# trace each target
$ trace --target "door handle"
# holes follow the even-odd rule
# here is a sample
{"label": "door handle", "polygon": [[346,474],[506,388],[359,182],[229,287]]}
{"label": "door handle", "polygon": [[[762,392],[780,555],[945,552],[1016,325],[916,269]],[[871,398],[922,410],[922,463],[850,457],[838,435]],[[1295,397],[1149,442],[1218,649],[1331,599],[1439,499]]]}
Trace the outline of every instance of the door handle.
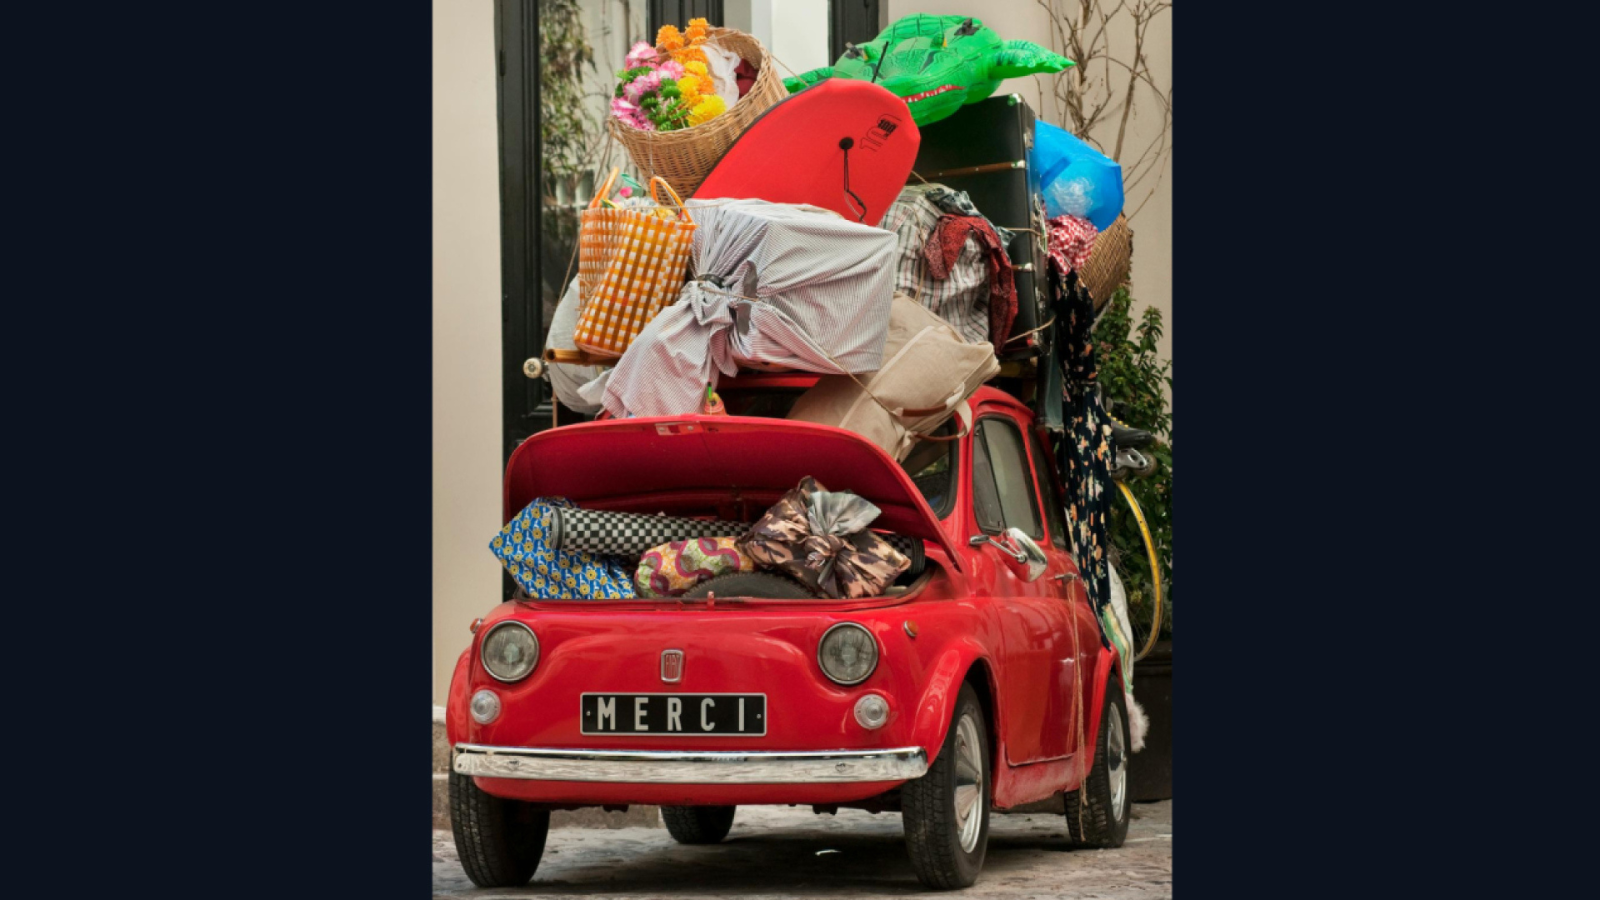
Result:
{"label": "door handle", "polygon": [[1080,576],[1076,573],[1069,572],[1052,576],[1053,580],[1063,581],[1069,583],[1080,580]]}

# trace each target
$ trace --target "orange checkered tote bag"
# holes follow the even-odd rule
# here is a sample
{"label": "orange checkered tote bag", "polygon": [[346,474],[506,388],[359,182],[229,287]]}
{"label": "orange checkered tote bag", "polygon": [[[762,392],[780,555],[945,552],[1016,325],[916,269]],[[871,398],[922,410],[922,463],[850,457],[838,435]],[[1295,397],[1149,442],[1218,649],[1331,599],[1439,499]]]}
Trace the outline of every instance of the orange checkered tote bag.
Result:
{"label": "orange checkered tote bag", "polygon": [[684,282],[691,251],[695,225],[678,195],[662,177],[650,180],[651,196],[660,204],[658,188],[665,188],[677,208],[662,205],[652,209],[601,207],[620,171],[615,168],[580,218],[579,290],[581,309],[573,335],[574,346],[601,356],[620,356],[661,309],[675,301]]}

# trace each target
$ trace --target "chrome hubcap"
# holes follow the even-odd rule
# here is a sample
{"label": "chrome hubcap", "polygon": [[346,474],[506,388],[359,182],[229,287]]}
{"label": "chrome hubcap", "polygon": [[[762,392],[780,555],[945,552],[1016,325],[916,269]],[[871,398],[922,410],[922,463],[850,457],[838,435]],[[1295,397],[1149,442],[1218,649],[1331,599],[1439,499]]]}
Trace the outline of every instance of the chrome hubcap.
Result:
{"label": "chrome hubcap", "polygon": [[977,845],[983,809],[984,791],[981,750],[977,725],[971,715],[962,717],[957,725],[954,751],[955,767],[954,812],[961,847],[964,852],[971,853]]}
{"label": "chrome hubcap", "polygon": [[1111,796],[1112,814],[1115,821],[1120,822],[1126,813],[1127,771],[1124,733],[1121,716],[1115,715],[1111,706],[1107,703],[1107,712],[1112,714],[1108,716],[1107,756]]}

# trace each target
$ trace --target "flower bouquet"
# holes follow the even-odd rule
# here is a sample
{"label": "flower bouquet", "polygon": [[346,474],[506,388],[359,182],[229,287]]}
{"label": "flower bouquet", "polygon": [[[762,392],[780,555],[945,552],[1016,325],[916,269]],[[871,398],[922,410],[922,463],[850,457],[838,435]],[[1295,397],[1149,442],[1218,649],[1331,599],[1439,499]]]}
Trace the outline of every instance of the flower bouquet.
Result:
{"label": "flower bouquet", "polygon": [[661,176],[682,196],[689,197],[728,148],[752,121],[788,95],[770,55],[755,38],[738,30],[709,26],[705,20],[696,18],[681,33],[674,25],[660,28],[655,46],[639,41],[626,56],[606,119],[608,132],[625,147],[644,179]]}
{"label": "flower bouquet", "polygon": [[700,46],[707,39],[709,27],[704,17],[691,20],[685,34],[669,24],[658,32],[659,51],[644,40],[636,43],[624,61],[627,68],[618,73],[619,80],[611,105],[612,115],[624,123],[643,131],[671,131],[698,126],[727,111],[727,103],[716,91],[705,52]]}

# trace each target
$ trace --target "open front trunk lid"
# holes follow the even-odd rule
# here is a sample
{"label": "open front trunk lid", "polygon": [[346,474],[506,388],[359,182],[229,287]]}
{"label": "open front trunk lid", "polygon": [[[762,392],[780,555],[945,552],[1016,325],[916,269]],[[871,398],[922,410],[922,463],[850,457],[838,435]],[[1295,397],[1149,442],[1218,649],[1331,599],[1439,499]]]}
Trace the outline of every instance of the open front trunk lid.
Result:
{"label": "open front trunk lid", "polygon": [[651,513],[718,498],[737,497],[750,503],[755,518],[808,474],[830,491],[853,491],[878,506],[882,512],[872,527],[935,542],[958,567],[959,554],[907,472],[881,449],[852,432],[828,426],[782,419],[699,415],[693,416],[612,420],[559,427],[530,436],[512,455],[505,481],[505,517],[507,521],[536,497],[565,497],[581,507]]}

